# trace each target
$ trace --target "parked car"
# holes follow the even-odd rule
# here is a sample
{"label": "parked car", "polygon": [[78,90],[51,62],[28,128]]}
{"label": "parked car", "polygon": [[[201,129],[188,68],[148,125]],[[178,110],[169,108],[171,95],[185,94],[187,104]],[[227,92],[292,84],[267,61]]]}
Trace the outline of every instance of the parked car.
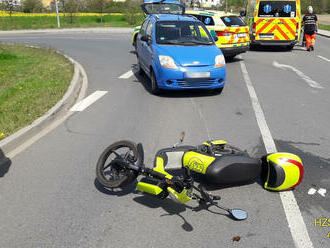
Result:
{"label": "parked car", "polygon": [[[160,14],[153,12],[159,4],[151,3],[143,3],[142,8],[147,15],[136,38],[136,48],[139,71],[144,72],[150,79],[152,92],[156,94],[162,89],[172,90],[193,89],[212,89],[219,93],[221,92],[224,86],[226,78],[226,73],[225,60],[221,50],[217,47],[213,38],[203,23],[196,18],[191,16],[184,15],[184,7],[179,5],[183,12],[179,14]],[[174,7],[166,5],[166,1],[161,1],[161,9],[170,9]]]}
{"label": "parked car", "polygon": [[216,35],[218,38],[217,45],[222,51],[225,57],[230,59],[241,53],[246,52],[249,48],[250,41],[249,32],[249,27],[245,24],[243,20],[240,16],[235,14],[218,11],[207,11],[197,10],[199,11],[191,10],[187,10],[186,13],[195,17],[204,23],[212,35]]}

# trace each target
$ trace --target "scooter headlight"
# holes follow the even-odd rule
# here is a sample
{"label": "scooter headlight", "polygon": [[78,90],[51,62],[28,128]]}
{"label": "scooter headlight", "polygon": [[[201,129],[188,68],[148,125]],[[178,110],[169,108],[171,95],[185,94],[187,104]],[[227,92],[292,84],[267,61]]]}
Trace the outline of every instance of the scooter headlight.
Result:
{"label": "scooter headlight", "polygon": [[172,69],[178,69],[177,65],[175,63],[173,58],[169,56],[163,55],[159,55],[159,60],[162,67]]}
{"label": "scooter headlight", "polygon": [[217,55],[215,58],[215,68],[217,68],[224,67],[225,65],[225,59],[223,55]]}

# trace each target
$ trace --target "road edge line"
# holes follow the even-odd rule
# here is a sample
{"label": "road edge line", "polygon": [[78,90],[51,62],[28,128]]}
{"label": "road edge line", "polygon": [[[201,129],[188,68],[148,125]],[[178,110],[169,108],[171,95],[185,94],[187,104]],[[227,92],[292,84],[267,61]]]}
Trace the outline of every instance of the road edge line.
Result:
{"label": "road edge line", "polygon": [[[288,224],[291,234],[294,243],[296,248],[312,248],[314,247],[309,236],[306,225],[304,221],[298,205],[294,195],[292,191],[286,191],[284,192],[279,192],[281,200]],[[244,80],[246,84],[257,121],[267,153],[277,152],[277,149],[269,128],[266,121],[264,114],[253,85],[248,73],[245,63],[242,61],[240,61],[241,68]]]}
{"label": "road edge line", "polygon": [[[69,110],[76,102],[81,100],[85,96],[88,84],[88,80],[87,75],[83,67],[76,61],[72,58],[62,52],[56,51],[57,53],[62,55],[70,61],[74,66],[74,73],[72,79],[68,88],[66,92],[62,98],[50,109],[42,116],[37,119],[31,124],[27,126],[22,128],[13,134],[0,141],[0,150],[3,152],[0,152],[0,165],[2,161],[14,156],[23,150],[27,147],[25,143],[29,143],[30,146],[35,140],[31,143],[29,140],[41,133],[50,126],[51,126],[52,122],[56,122],[59,118],[63,122],[63,117],[67,118]],[[42,48],[35,46],[27,46],[34,48]],[[25,145],[24,149],[18,149],[23,146]],[[19,152],[14,152],[17,148]],[[51,129],[46,131],[48,132],[53,129]]]}

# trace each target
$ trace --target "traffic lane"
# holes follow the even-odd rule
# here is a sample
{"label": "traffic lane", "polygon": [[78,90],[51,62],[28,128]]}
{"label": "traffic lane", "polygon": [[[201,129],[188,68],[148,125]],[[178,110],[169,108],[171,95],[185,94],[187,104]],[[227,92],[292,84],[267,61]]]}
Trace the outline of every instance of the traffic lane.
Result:
{"label": "traffic lane", "polygon": [[[150,96],[153,100],[151,104],[160,103],[156,105],[156,111],[163,114],[160,116],[150,116],[151,119],[155,118],[159,120],[159,127],[157,127],[155,134],[151,134],[144,133],[144,135],[149,136],[152,144],[144,143],[145,137],[141,137],[141,141],[145,144],[147,152],[151,150],[151,153],[146,153],[147,158],[151,161],[156,150],[166,146],[171,145],[176,141],[181,130],[186,130],[186,139],[185,144],[198,144],[206,139],[207,132],[203,122],[198,114],[196,120],[192,114],[184,114],[180,111],[183,106],[187,106],[188,111],[197,112],[189,101],[192,96],[198,104],[204,100],[209,109],[214,109],[209,116],[203,113],[205,117],[212,121],[207,123],[209,130],[215,129],[216,130],[222,127],[223,133],[227,135],[229,141],[242,148],[250,145],[244,142],[254,140],[249,137],[242,139],[247,132],[245,128],[238,132],[233,126],[238,126],[237,122],[241,123],[242,121],[237,114],[237,109],[241,103],[237,103],[237,99],[249,100],[246,96],[240,94],[246,90],[238,90],[233,88],[234,96],[228,93],[227,97],[228,107],[224,108],[224,104],[220,101],[221,97],[215,98],[211,104],[207,104],[209,99],[214,99],[207,94],[194,92],[168,93],[160,97]],[[243,230],[249,230],[256,229],[256,225],[260,228],[255,232],[247,232],[243,239],[249,238],[248,246],[253,245],[253,242],[260,242],[270,246],[266,241],[262,241],[261,235],[267,235],[263,232],[273,232],[273,240],[269,239],[270,244],[279,238],[288,235],[283,244],[290,248],[292,240],[288,232],[283,230],[275,233],[268,228],[282,227],[286,225],[286,220],[277,194],[270,194],[262,189],[257,183],[244,188],[238,188],[234,194],[237,194],[237,198],[233,196],[232,189],[219,191],[225,200],[226,198],[226,204],[235,206],[239,202],[250,203],[240,207],[247,209],[250,214],[249,218],[252,222],[247,226],[244,225]],[[146,79],[140,78],[139,80],[135,80],[137,84],[144,93],[149,94],[145,87],[148,87]],[[256,136],[252,145],[253,149],[258,150],[261,146],[258,134],[258,129],[255,127]],[[276,213],[277,219],[272,223],[275,225],[264,229],[269,220],[269,212]],[[263,199],[269,205],[267,209],[254,205],[259,199]],[[236,82],[236,87],[242,86],[241,77],[232,76],[232,81]],[[215,241],[222,242],[233,234],[227,235],[224,231],[222,236],[219,236]],[[193,127],[200,123],[197,127],[192,130],[181,124],[193,123]],[[225,124],[227,119],[236,118],[235,123]],[[150,133],[150,126],[143,124],[142,130],[146,130]],[[150,216],[150,223],[147,225],[153,226],[155,219]],[[111,242],[114,236],[121,235],[114,233],[113,236],[109,234],[111,238],[105,239]],[[249,133],[255,133],[250,129],[253,129],[253,125],[245,124],[250,127]],[[176,224],[171,226],[168,222],[169,227],[176,229]],[[215,116],[220,116],[219,120],[213,120]],[[100,127],[89,127],[99,131]],[[132,232],[132,235],[137,236],[139,232]],[[223,137],[217,132],[215,137]],[[161,203],[159,202],[157,207],[153,208],[161,208]],[[222,113],[225,109],[231,114]],[[240,68],[232,68],[233,72]],[[230,99],[234,99],[234,104],[232,104]],[[194,222],[190,225],[196,228]],[[91,132],[87,130],[83,127],[86,133]],[[151,126],[157,124],[152,121]],[[145,219],[138,220],[145,223]],[[137,247],[144,244],[137,243]],[[230,226],[231,221],[225,225]],[[124,118],[123,123],[128,123]],[[147,210],[152,215],[153,211]],[[176,131],[170,132],[172,128]],[[177,236],[173,241],[179,239]],[[230,88],[227,88],[228,92],[230,92]],[[189,208],[187,214],[189,218]],[[148,215],[144,212],[143,216]],[[245,110],[243,114],[247,114]],[[233,229],[237,230],[237,226]],[[179,235],[183,234],[180,231]],[[203,238],[198,236],[198,239]],[[159,108],[163,106],[166,108]],[[253,217],[257,219],[252,220]],[[218,236],[218,234],[213,235]]]}
{"label": "traffic lane", "polygon": [[319,36],[316,37],[314,52],[312,52],[321,55],[330,59],[330,52],[329,48],[330,38]]}
{"label": "traffic lane", "polygon": [[[287,133],[301,137],[305,137],[312,140],[317,137],[326,142],[324,138],[330,136],[326,127],[330,118],[330,114],[327,110],[330,102],[328,96],[330,88],[326,82],[329,74],[324,62],[315,57],[311,57],[314,66],[314,74],[310,73],[310,64],[303,59],[299,58],[299,54],[285,53],[287,52],[276,53],[272,56],[273,60],[269,60],[264,56],[270,53],[251,53],[246,57],[246,64],[253,81],[257,83],[260,88],[261,93],[267,95],[266,101],[261,100],[263,107],[267,108],[271,110],[271,117],[276,120],[279,128],[285,127],[290,131]],[[319,83],[323,88],[315,88],[310,86],[301,75],[299,75],[294,71],[288,68],[283,69],[273,66],[274,60],[283,65],[290,65],[299,70],[315,82]],[[327,156],[328,153],[326,148],[330,143],[323,143],[321,149],[315,146],[309,148],[323,156]],[[273,102],[269,103],[267,100],[272,98]],[[296,129],[297,125],[302,128]]]}
{"label": "traffic lane", "polygon": [[[329,140],[328,124],[330,117],[328,113],[329,100],[328,97],[328,88],[320,89],[314,89],[307,85],[297,74],[290,70],[280,70],[274,67],[265,54],[258,52],[255,53],[251,52],[245,57],[247,67],[252,81],[254,85],[266,117],[271,132],[276,142],[279,151],[291,152],[301,156],[305,165],[305,175],[302,183],[294,192],[296,198],[312,241],[315,247],[323,247],[326,241],[325,228],[315,228],[314,223],[314,218],[321,216],[329,216],[330,212],[328,201],[330,196],[322,197],[318,193],[312,196],[306,194],[311,187],[329,189],[330,184],[329,179],[330,174],[329,167],[328,152],[330,144]],[[300,63],[295,57],[304,55],[297,55],[286,52],[275,52],[270,56],[274,59],[288,63],[292,63],[295,67],[296,60]],[[315,59],[315,70],[322,68],[321,62]]]}
{"label": "traffic lane", "polygon": [[[271,248],[281,237],[285,237],[279,244],[286,247],[292,246],[291,236],[284,228],[274,233],[274,227],[286,227],[286,220],[277,194],[270,194],[256,184],[221,191],[226,205],[246,208],[250,214],[249,220],[241,224],[221,216],[215,216],[206,211],[193,212],[175,205],[170,201],[164,203],[138,198],[135,194],[115,193],[95,186],[95,164],[100,153],[109,144],[119,139],[128,138],[143,142],[146,148],[147,164],[151,163],[155,150],[174,143],[182,129],[194,135],[187,135],[186,143],[198,144],[206,139],[207,133],[205,125],[199,112],[194,106],[198,104],[208,106],[205,93],[184,95],[175,97],[161,97],[151,96],[139,80],[133,79],[119,82],[112,82],[112,91],[83,112],[74,114],[63,124],[13,159],[11,168],[5,179],[5,187],[0,190],[3,200],[1,221],[7,228],[1,241],[4,246],[11,244],[21,245],[50,244],[61,246],[77,244],[88,247],[98,245],[105,246],[110,242],[122,245],[126,240],[136,243],[136,237],[141,237],[147,230],[154,237],[153,244],[162,243],[164,247],[180,242],[182,245],[193,242],[188,232],[194,230],[195,235],[193,246],[208,244],[213,246],[220,242],[231,245],[233,235],[242,234],[241,244],[246,247],[266,245]],[[239,123],[246,120],[237,118],[237,99],[248,99],[243,90],[237,90],[234,97],[227,95],[229,107],[225,108],[214,100],[209,108],[216,108],[206,115],[210,131],[217,133],[218,127],[223,127],[223,133],[228,133],[228,139],[237,145],[246,140],[254,147],[261,147],[257,127],[248,133],[255,133],[257,137],[242,140],[233,129],[237,124],[228,125],[227,118]],[[130,230],[131,236],[118,240],[128,226],[146,223],[142,228]],[[169,227],[164,231],[164,236],[160,237],[157,223]],[[273,222],[274,226],[269,226],[270,211],[278,216]],[[223,117],[212,123],[214,112]],[[265,209],[264,204],[255,205],[261,199],[270,207]],[[272,238],[266,240],[261,237],[273,232]],[[139,240],[137,246],[145,246],[145,240]],[[233,78],[239,88],[240,78]],[[205,99],[205,103],[196,101],[197,96],[198,100]],[[169,218],[160,218],[168,213]],[[172,237],[173,242],[168,242],[168,237]],[[195,98],[195,105],[190,98]],[[253,123],[245,125],[252,127]],[[17,183],[23,181],[24,185]],[[23,210],[20,206],[26,206]]]}
{"label": "traffic lane", "polygon": [[[156,106],[156,111],[162,114],[159,116],[153,116],[144,119],[150,119],[154,118],[159,120],[159,125],[156,129],[155,134],[151,134],[153,125],[154,126],[158,124],[154,122],[150,123],[151,126],[143,124],[142,130],[148,130],[148,133],[144,133],[140,140],[144,143],[147,151],[154,151],[150,154],[146,153],[147,160],[152,161],[156,150],[168,145],[172,145],[177,140],[179,132],[182,130],[186,130],[186,140],[185,144],[198,144],[206,139],[207,132],[203,122],[200,118],[199,113],[191,114],[192,113],[197,112],[189,101],[192,96],[194,96],[196,101],[204,100],[209,98],[209,96],[204,97],[203,94],[197,93],[186,93],[165,94],[161,97],[149,96],[155,99],[150,103]],[[262,189],[257,183],[243,188],[237,188],[234,194],[231,188],[230,189],[219,191],[224,199],[226,199],[226,204],[237,206],[237,203],[242,202],[249,202],[249,204],[245,204],[241,207],[248,210],[250,214],[250,223],[246,226],[245,224],[242,229],[246,234],[245,238],[250,237],[246,241],[249,247],[257,242],[268,245],[282,237],[288,235],[283,244],[289,247],[292,243],[290,234],[286,231],[279,231],[273,234],[273,241],[271,238],[266,242],[262,241],[261,236],[267,234],[261,232],[273,232],[270,228],[286,226],[286,220],[277,194],[270,194]],[[239,144],[246,142],[242,139],[242,134],[232,129],[235,124],[228,126],[222,122],[226,122],[224,116],[229,117],[228,114],[223,114],[222,112],[224,108],[222,102],[218,103],[219,97],[211,104],[209,104],[209,108],[213,109],[213,105],[217,108],[216,112],[221,118],[213,123],[207,123],[209,129],[223,127],[223,132],[227,134],[230,140],[235,140],[234,144],[243,147]],[[155,218],[152,218],[153,212],[147,209],[149,214],[143,213],[143,218],[138,220],[138,222],[142,222],[149,226],[153,226],[155,222]],[[155,203],[153,205],[152,201],[144,198],[138,198],[139,203],[149,206],[150,204],[155,208],[162,208],[161,202]],[[277,220],[273,222],[274,226],[270,227],[265,229],[269,221],[269,211],[277,214]],[[111,242],[114,237],[121,237],[121,234],[114,232],[104,236],[109,237],[105,239],[104,244]],[[262,199],[269,204],[269,208],[264,209],[260,206],[256,207],[255,203],[258,199]],[[137,83],[145,94],[149,94],[147,90],[144,90],[147,83],[143,78],[140,78]],[[214,240],[217,242],[223,241],[235,233],[230,233],[228,234],[223,231],[223,235]],[[244,98],[238,90],[232,97],[229,93],[228,99],[234,99],[234,103],[238,98]],[[232,104],[229,104],[228,108],[231,115],[236,115],[237,106],[231,107]],[[254,141],[253,147],[258,148],[261,146],[259,136],[257,136]],[[141,235],[139,231],[131,231],[134,238],[135,237]],[[175,225],[168,223],[166,225],[177,230],[177,222]],[[183,228],[191,227],[196,228],[194,223],[190,223],[190,225],[186,224]],[[256,226],[258,226],[256,233],[252,232],[246,233],[246,230],[256,229]],[[147,138],[143,136],[149,137],[151,144],[143,142]],[[178,237],[174,237],[173,240],[178,240],[182,234],[182,232],[180,232]],[[120,121],[120,123],[121,128],[127,130],[130,129],[122,125]],[[121,238],[117,245],[125,244]],[[232,81],[237,81],[237,85],[239,85],[239,76]],[[102,129],[98,126],[94,127],[90,127],[87,129],[94,128],[98,130]],[[198,230],[197,234],[199,240],[204,239],[198,235],[201,230]],[[86,130],[85,127],[81,127],[89,134],[92,130]],[[137,248],[145,244],[143,243],[138,243]],[[137,105],[135,99],[133,99],[134,104],[133,108]],[[209,221],[213,221],[214,217],[206,219]],[[163,238],[157,238],[155,241],[156,243]],[[229,230],[238,230],[236,226],[234,229],[229,228]],[[124,118],[122,123],[127,123],[126,119]],[[231,220],[225,225],[230,226]],[[188,211],[186,216],[190,217],[189,210]],[[127,242],[131,242],[132,240],[126,238]],[[186,110],[190,114],[183,114]],[[145,220],[146,216],[148,216],[149,221]],[[257,133],[259,129],[255,128],[255,132]],[[183,112],[182,111],[183,107],[187,109]],[[188,240],[182,240],[183,244]],[[171,129],[175,129],[175,131],[170,132]],[[140,81],[144,81],[142,86]],[[237,198],[232,196],[237,194]],[[219,236],[215,232],[214,236]],[[164,106],[165,108],[160,108],[160,106]],[[211,116],[214,116],[214,110]],[[242,130],[244,135],[246,131]],[[192,127],[190,123],[194,123]],[[247,196],[246,192],[250,192]],[[211,231],[209,235],[213,235]],[[179,212],[184,211],[179,209]],[[210,116],[204,115],[208,118]],[[241,120],[235,120],[237,121],[241,122]],[[174,211],[173,209],[167,211]],[[107,116],[112,114],[108,113]],[[188,128],[186,125],[188,122]],[[207,240],[202,241],[206,242]]]}
{"label": "traffic lane", "polygon": [[46,34],[42,35],[38,34],[32,35],[0,36],[0,41],[5,42],[17,43],[31,45],[35,45],[58,50],[70,56],[81,64],[85,69],[88,76],[89,83],[87,93],[88,94],[92,93],[96,90],[108,89],[111,87],[111,83],[110,79],[116,79],[123,73],[131,69],[132,64],[135,63],[134,56],[132,56],[133,48],[129,41],[130,37],[130,34],[83,34],[70,35],[66,34]]}

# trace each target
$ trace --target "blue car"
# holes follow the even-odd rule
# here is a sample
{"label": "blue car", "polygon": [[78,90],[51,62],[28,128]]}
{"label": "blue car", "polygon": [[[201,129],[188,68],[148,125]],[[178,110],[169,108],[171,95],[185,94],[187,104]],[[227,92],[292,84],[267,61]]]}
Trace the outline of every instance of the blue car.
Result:
{"label": "blue car", "polygon": [[152,93],[157,94],[161,89],[172,90],[195,89],[211,89],[220,93],[225,85],[226,77],[225,59],[221,51],[216,45],[214,39],[210,34],[204,24],[194,17],[186,15],[184,15],[184,7],[175,1],[152,1],[142,4],[142,9],[146,12],[147,16],[142,25],[136,41],[137,50],[137,56],[139,71],[144,72],[150,77]]}

